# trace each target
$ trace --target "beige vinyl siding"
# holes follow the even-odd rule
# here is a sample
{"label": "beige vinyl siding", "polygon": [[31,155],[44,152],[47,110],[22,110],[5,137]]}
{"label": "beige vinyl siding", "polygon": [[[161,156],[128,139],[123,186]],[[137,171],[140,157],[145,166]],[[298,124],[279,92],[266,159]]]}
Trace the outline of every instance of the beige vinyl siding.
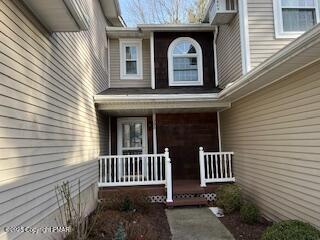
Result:
{"label": "beige vinyl siding", "polygon": [[289,43],[294,39],[276,39],[275,36],[274,23],[273,4],[273,0],[261,0],[257,1],[253,0],[248,0],[248,15],[249,37],[250,46],[251,62],[251,67],[253,68],[257,66],[265,60],[270,57]]}
{"label": "beige vinyl siding", "polygon": [[217,50],[218,72],[219,85],[222,89],[229,83],[234,81],[242,75],[242,71],[241,48],[240,38],[239,17],[238,13],[233,20],[229,25],[223,25],[219,27],[219,33],[217,43]]}
{"label": "beige vinyl siding", "polygon": [[311,223],[320,228],[320,106],[320,62],[248,96],[232,104],[232,108],[221,113],[221,127],[223,151],[235,151],[233,163],[236,180],[241,186],[246,196],[258,204],[264,215],[273,220],[286,219],[300,219]]}
{"label": "beige vinyl siding", "polygon": [[[25,8],[17,1],[5,0],[0,2],[0,150],[0,239],[16,239],[19,233],[7,234],[3,232],[3,227],[16,225],[31,226],[39,223],[57,209],[54,188],[58,183],[68,180],[75,187],[80,178],[82,191],[97,182],[97,156],[107,150],[106,117],[96,111],[93,100],[94,94],[102,91],[108,87],[108,75],[103,66],[104,58],[105,26],[105,20],[98,0],[84,0],[90,19],[90,27],[89,31],[69,33],[47,33]],[[28,235],[23,234],[20,239],[36,239],[32,234]]]}
{"label": "beige vinyl siding", "polygon": [[126,79],[120,79],[120,58],[119,39],[110,39],[110,79],[110,88],[122,88],[133,87],[142,88],[146,87],[147,88],[151,88],[151,75],[150,52],[150,39],[143,39],[142,44],[143,66],[142,65],[143,71],[143,79],[134,80]]}

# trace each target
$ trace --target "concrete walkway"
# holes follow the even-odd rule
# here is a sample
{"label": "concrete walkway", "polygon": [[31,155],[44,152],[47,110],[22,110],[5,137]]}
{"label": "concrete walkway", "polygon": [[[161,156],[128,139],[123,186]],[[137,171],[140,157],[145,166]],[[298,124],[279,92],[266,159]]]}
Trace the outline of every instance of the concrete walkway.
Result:
{"label": "concrete walkway", "polygon": [[166,212],[172,235],[173,235],[173,240],[234,240],[233,236],[208,208],[180,208],[178,209],[167,209]]}

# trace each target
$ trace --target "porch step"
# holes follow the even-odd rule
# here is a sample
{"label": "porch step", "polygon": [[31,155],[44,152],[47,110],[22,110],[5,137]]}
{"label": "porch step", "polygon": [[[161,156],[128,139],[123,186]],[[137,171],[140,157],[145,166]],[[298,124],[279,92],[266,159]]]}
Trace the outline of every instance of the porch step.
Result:
{"label": "porch step", "polygon": [[206,198],[200,197],[191,197],[193,198],[176,199],[171,203],[166,203],[167,207],[171,207],[188,206],[207,206],[208,204],[208,202]]}

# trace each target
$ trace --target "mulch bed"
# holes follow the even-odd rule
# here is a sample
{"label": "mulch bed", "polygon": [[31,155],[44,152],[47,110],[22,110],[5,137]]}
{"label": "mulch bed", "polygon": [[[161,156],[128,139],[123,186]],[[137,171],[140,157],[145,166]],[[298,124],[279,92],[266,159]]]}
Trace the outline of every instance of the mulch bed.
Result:
{"label": "mulch bed", "polygon": [[114,239],[115,234],[120,224],[124,227],[126,234],[126,240],[166,240],[171,239],[171,234],[164,208],[163,204],[151,204],[147,211],[138,211],[124,212],[116,210],[110,209],[104,209],[100,214],[91,236],[90,240],[110,240]]}
{"label": "mulch bed", "polygon": [[262,217],[259,223],[252,225],[246,224],[241,222],[240,220],[240,216],[239,211],[235,213],[229,214],[219,219],[227,228],[233,235],[234,236],[236,240],[260,240],[262,234],[267,227],[271,225],[272,224],[265,219]]}

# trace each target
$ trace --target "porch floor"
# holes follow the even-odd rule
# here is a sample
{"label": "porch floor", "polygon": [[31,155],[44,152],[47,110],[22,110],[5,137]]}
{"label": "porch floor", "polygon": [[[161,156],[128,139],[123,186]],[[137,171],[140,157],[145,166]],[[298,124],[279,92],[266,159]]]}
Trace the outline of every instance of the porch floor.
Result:
{"label": "porch floor", "polygon": [[[209,184],[208,183],[206,187],[200,187],[200,182],[197,180],[173,180],[173,195],[186,194],[199,194],[210,193],[215,192],[217,188],[223,184],[224,183],[217,183]],[[141,186],[119,187],[104,187],[99,189],[99,199],[102,199],[106,197],[110,194],[122,191],[140,191],[146,194],[151,195],[164,195],[166,194],[166,190],[164,186],[162,185],[155,185],[151,186],[150,185],[146,186]]]}

